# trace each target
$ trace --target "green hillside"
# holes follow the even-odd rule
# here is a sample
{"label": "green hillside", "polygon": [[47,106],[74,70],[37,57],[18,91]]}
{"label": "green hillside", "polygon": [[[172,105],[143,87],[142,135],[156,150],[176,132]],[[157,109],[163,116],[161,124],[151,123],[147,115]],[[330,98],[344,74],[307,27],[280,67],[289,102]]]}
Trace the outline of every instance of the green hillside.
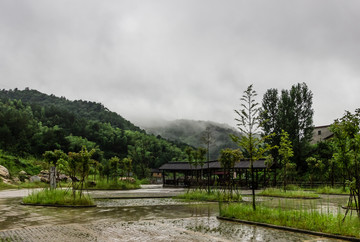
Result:
{"label": "green hillside", "polygon": [[104,175],[110,171],[109,164],[109,158],[116,156],[120,158],[130,157],[133,161],[133,170],[138,177],[144,177],[148,174],[149,168],[156,168],[172,160],[184,160],[185,156],[183,152],[184,144],[177,142],[170,142],[160,137],[148,134],[116,113],[109,110],[101,104],[93,102],[81,101],[70,101],[63,97],[58,97],[27,89],[23,90],[0,90],[0,149],[18,156],[28,156],[41,157],[44,152],[49,150],[60,149],[66,152],[78,152],[83,145],[90,149],[96,149],[95,159],[100,162]]}
{"label": "green hillside", "polygon": [[[139,127],[136,126],[118,114],[109,110],[100,103],[79,100],[71,101],[63,97],[57,97],[53,95],[48,95],[35,90],[31,90],[27,88],[24,90],[20,90],[16,89],[12,90],[4,90],[0,91],[0,100],[5,100],[10,99],[21,100],[23,103],[31,106],[38,118],[43,119],[40,121],[52,121],[40,115],[51,116],[57,109],[65,113],[70,113],[78,118],[98,121],[104,123],[109,123],[115,127],[126,130],[141,131]],[[67,120],[61,120],[67,122],[72,121],[72,119]]]}

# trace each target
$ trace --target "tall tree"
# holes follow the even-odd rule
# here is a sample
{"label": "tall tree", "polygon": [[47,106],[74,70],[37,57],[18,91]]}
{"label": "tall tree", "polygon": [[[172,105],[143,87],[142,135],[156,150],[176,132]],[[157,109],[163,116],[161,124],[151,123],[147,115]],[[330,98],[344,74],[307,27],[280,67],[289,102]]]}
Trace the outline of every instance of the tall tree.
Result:
{"label": "tall tree", "polygon": [[73,152],[69,152],[68,157],[68,173],[72,179],[73,195],[75,198],[75,193],[76,185],[75,185],[77,181],[76,175],[79,175],[80,179],[80,187],[77,188],[80,190],[80,199],[81,197],[83,192],[85,180],[88,176],[90,171],[90,167],[91,163],[93,163],[92,157],[95,152],[95,149],[88,151],[86,147],[83,147],[80,152],[77,153]]}
{"label": "tall tree", "polygon": [[[334,134],[333,142],[335,150],[334,157],[340,164],[343,170],[344,176],[347,180],[346,182],[350,188],[349,207],[352,206],[353,200],[359,217],[360,217],[360,166],[359,162],[360,150],[360,109],[357,109],[354,114],[347,111],[343,117],[339,120],[335,120],[335,121],[331,126],[331,130]],[[345,213],[347,214],[349,210]]]}
{"label": "tall tree", "polygon": [[[272,88],[267,90],[263,97],[261,110],[260,115],[261,122],[264,134],[265,135],[273,135],[272,139],[269,139],[268,143],[269,142],[271,146],[279,146],[281,137],[281,131],[279,119],[279,102],[280,102],[277,89]],[[273,180],[275,187],[277,182],[277,169],[279,162],[279,154],[278,149],[272,149],[270,152],[273,159],[274,164],[275,168],[274,173],[274,178]]]}
{"label": "tall tree", "polygon": [[[313,127],[313,118],[312,99],[313,95],[305,83],[298,83],[297,85],[293,85],[290,91],[290,99],[293,104],[292,112],[293,114],[293,118],[286,121],[292,124],[290,129],[286,131],[290,134],[292,130],[292,142],[294,150],[294,160],[298,167],[301,172],[305,172],[307,165],[305,160],[309,149],[309,144],[312,139]],[[293,120],[293,123],[288,121]]]}
{"label": "tall tree", "polygon": [[50,166],[49,181],[50,179],[50,188],[52,189],[56,189],[56,166],[60,159],[66,159],[66,154],[61,150],[56,150],[52,151],[46,151],[43,155],[46,161],[49,162]]}
{"label": "tall tree", "polygon": [[283,130],[282,129],[281,135],[281,139],[279,148],[278,150],[280,158],[281,156],[281,161],[283,169],[283,188],[285,192],[286,190],[287,181],[288,175],[288,171],[294,168],[297,165],[290,161],[290,159],[293,155],[293,152],[291,142],[289,139],[289,136],[287,132]]}
{"label": "tall tree", "polygon": [[205,160],[206,159],[205,156],[207,152],[208,151],[204,148],[200,147],[198,149],[197,147],[196,153],[197,151],[197,156],[198,164],[200,165],[201,169],[201,179],[203,176],[203,168]]}
{"label": "tall tree", "polygon": [[109,163],[112,175],[113,180],[117,183],[118,180],[120,160],[119,158],[115,156],[115,157],[110,158]]}
{"label": "tall tree", "polygon": [[313,95],[305,83],[299,83],[292,86],[290,90],[282,90],[280,97],[274,89],[270,89],[265,93],[263,101],[261,119],[264,123],[264,130],[266,136],[273,132],[277,133],[272,141],[272,145],[280,145],[280,130],[282,129],[289,134],[289,138],[292,143],[294,154],[292,161],[296,163],[297,167],[300,172],[305,172],[307,169],[306,156],[310,149],[309,144],[312,138],[313,126],[313,118],[312,99]]}
{"label": "tall tree", "polygon": [[[308,169],[308,176],[315,176],[312,172],[312,168],[315,168],[315,172],[318,172],[319,176],[315,177],[318,181],[330,181],[332,188],[334,185],[336,180],[340,180],[341,173],[338,164],[333,157],[334,152],[331,140],[325,140],[312,145],[311,157],[317,160],[307,160],[308,166],[310,169]],[[323,168],[323,171],[319,172],[319,168]]]}
{"label": "tall tree", "polygon": [[207,167],[208,171],[207,178],[207,190],[210,195],[210,175],[211,175],[209,167],[210,153],[210,146],[214,143],[214,139],[212,135],[212,131],[211,131],[210,127],[207,127],[203,133],[202,140],[202,142],[206,145],[207,157]]}
{"label": "tall tree", "polygon": [[122,161],[123,167],[124,172],[126,172],[126,176],[129,177],[130,177],[130,173],[132,170],[132,159],[130,158],[126,158],[128,157],[124,158]]}
{"label": "tall tree", "polygon": [[271,145],[267,144],[264,145],[264,141],[267,137],[260,138],[260,132],[259,134],[260,124],[260,118],[259,114],[260,112],[259,103],[257,103],[255,99],[257,95],[251,84],[244,93],[241,99],[240,110],[234,110],[238,117],[234,119],[238,122],[237,126],[243,135],[240,138],[234,135],[230,135],[234,142],[236,142],[243,151],[244,156],[250,161],[250,168],[252,184],[252,195],[253,209],[256,210],[255,199],[255,181],[253,163],[257,160],[263,158],[265,153],[271,149]]}
{"label": "tall tree", "polygon": [[221,166],[224,170],[225,172],[224,176],[229,190],[230,190],[230,198],[232,198],[233,187],[233,183],[230,178],[233,177],[233,170],[235,163],[236,162],[240,161],[241,158],[243,158],[242,152],[238,149],[235,150],[227,148],[222,150],[221,151],[219,159]]}

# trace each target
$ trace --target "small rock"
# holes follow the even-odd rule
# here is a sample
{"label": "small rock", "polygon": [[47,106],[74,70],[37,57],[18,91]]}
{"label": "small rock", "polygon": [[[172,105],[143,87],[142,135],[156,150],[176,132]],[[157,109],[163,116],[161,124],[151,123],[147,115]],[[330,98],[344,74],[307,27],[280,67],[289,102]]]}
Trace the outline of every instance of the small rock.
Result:
{"label": "small rock", "polygon": [[49,175],[49,171],[47,170],[41,170],[39,175],[44,176],[48,176]]}
{"label": "small rock", "polygon": [[71,180],[74,182],[79,182],[81,180],[79,178],[75,177],[71,177]]}
{"label": "small rock", "polygon": [[26,172],[22,170],[23,171],[20,171],[18,176],[20,180],[20,181],[24,182],[26,178],[27,180],[29,177],[29,176]]}
{"label": "small rock", "polygon": [[12,185],[12,181],[8,179],[3,178],[0,178],[1,179],[2,179],[2,182],[6,184]]}
{"label": "small rock", "polygon": [[87,187],[95,187],[96,186],[96,182],[94,181],[88,181],[87,183]]}
{"label": "small rock", "polygon": [[38,176],[31,176],[30,178],[30,182],[40,182],[41,180],[42,179]]}
{"label": "small rock", "polygon": [[7,179],[10,178],[10,174],[7,168],[1,165],[0,166],[0,177],[7,178]]}
{"label": "small rock", "polygon": [[64,174],[60,174],[58,178],[59,180],[63,182],[67,182],[70,178]]}
{"label": "small rock", "polygon": [[23,170],[22,169],[19,173],[19,176],[28,176],[28,174]]}
{"label": "small rock", "polygon": [[49,179],[44,177],[42,177],[40,178],[41,182],[48,183],[49,183]]}
{"label": "small rock", "polygon": [[133,183],[135,183],[135,179],[132,177],[121,177],[120,176],[119,181],[123,181]]}

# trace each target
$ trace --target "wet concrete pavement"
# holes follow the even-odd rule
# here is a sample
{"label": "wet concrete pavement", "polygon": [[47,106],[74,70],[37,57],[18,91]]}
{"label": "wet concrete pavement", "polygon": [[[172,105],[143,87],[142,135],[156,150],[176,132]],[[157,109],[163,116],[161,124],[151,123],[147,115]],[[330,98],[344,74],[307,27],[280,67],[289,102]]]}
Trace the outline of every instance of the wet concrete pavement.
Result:
{"label": "wet concrete pavement", "polygon": [[[98,198],[108,197],[113,199],[95,199],[99,207],[93,208],[61,208],[20,206],[21,197],[26,195],[31,191],[25,190],[0,191],[0,240],[27,241],[151,241],[155,240],[160,241],[332,241],[325,239],[299,233],[295,233],[248,225],[217,220],[218,210],[218,203],[203,203],[183,202],[168,198],[157,198],[163,196],[173,196],[185,190],[179,189],[164,189],[158,186],[145,186],[141,189],[128,191],[90,191],[91,196]],[[276,201],[266,198],[271,202],[277,203]]]}

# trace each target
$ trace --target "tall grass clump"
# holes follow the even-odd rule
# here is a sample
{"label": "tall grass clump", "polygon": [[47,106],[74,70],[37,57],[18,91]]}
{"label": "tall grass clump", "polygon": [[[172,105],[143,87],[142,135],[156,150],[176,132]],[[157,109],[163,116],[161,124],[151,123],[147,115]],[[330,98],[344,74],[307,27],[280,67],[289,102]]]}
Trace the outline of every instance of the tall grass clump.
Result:
{"label": "tall grass clump", "polygon": [[340,194],[349,195],[350,193],[350,191],[348,187],[345,187],[345,189],[341,187],[334,188],[329,186],[325,186],[316,189],[315,192],[321,194]]}
{"label": "tall grass clump", "polygon": [[253,210],[251,205],[241,203],[233,204],[222,205],[220,209],[220,216],[225,217],[257,222],[289,227],[308,230],[332,234],[357,237],[360,238],[360,220],[355,216],[347,216],[343,222],[344,215],[339,212],[335,214],[327,212],[319,212],[314,209],[308,210],[304,209],[296,210],[286,210],[280,206],[277,208],[272,208],[262,205],[258,205],[256,210]]}
{"label": "tall grass clump", "polygon": [[54,205],[60,205],[83,206],[88,206],[93,205],[95,204],[93,199],[88,195],[84,195],[80,196],[80,192],[76,190],[76,195],[74,199],[73,193],[69,190],[55,189],[49,189],[45,188],[44,190],[39,191],[35,191],[23,198],[23,203],[28,204]]}
{"label": "tall grass clump", "polygon": [[242,197],[240,193],[241,192],[236,192],[231,195],[230,192],[225,191],[221,190],[212,190],[209,192],[205,190],[194,190],[192,191],[187,191],[186,193],[176,196],[176,198],[188,200],[205,201],[242,201]]}
{"label": "tall grass clump", "polygon": [[282,189],[274,188],[268,188],[266,189],[258,194],[258,195],[265,196],[279,197],[290,198],[319,198],[319,195],[314,193],[300,190],[294,190],[286,191]]}
{"label": "tall grass clump", "polygon": [[94,185],[90,185],[90,183],[86,183],[85,185],[85,189],[89,189],[89,190],[93,189],[106,190],[124,190],[139,189],[141,184],[142,183],[138,180],[134,180],[133,182],[129,181],[121,181],[111,180],[107,181],[106,179],[99,179],[95,181]]}
{"label": "tall grass clump", "polygon": [[138,180],[141,185],[150,184],[151,184],[151,182],[149,178],[144,178],[139,180]]}
{"label": "tall grass clump", "polygon": [[292,184],[288,184],[287,186],[286,184],[286,188],[287,192],[289,190],[295,191],[299,191],[303,190],[300,186]]}

